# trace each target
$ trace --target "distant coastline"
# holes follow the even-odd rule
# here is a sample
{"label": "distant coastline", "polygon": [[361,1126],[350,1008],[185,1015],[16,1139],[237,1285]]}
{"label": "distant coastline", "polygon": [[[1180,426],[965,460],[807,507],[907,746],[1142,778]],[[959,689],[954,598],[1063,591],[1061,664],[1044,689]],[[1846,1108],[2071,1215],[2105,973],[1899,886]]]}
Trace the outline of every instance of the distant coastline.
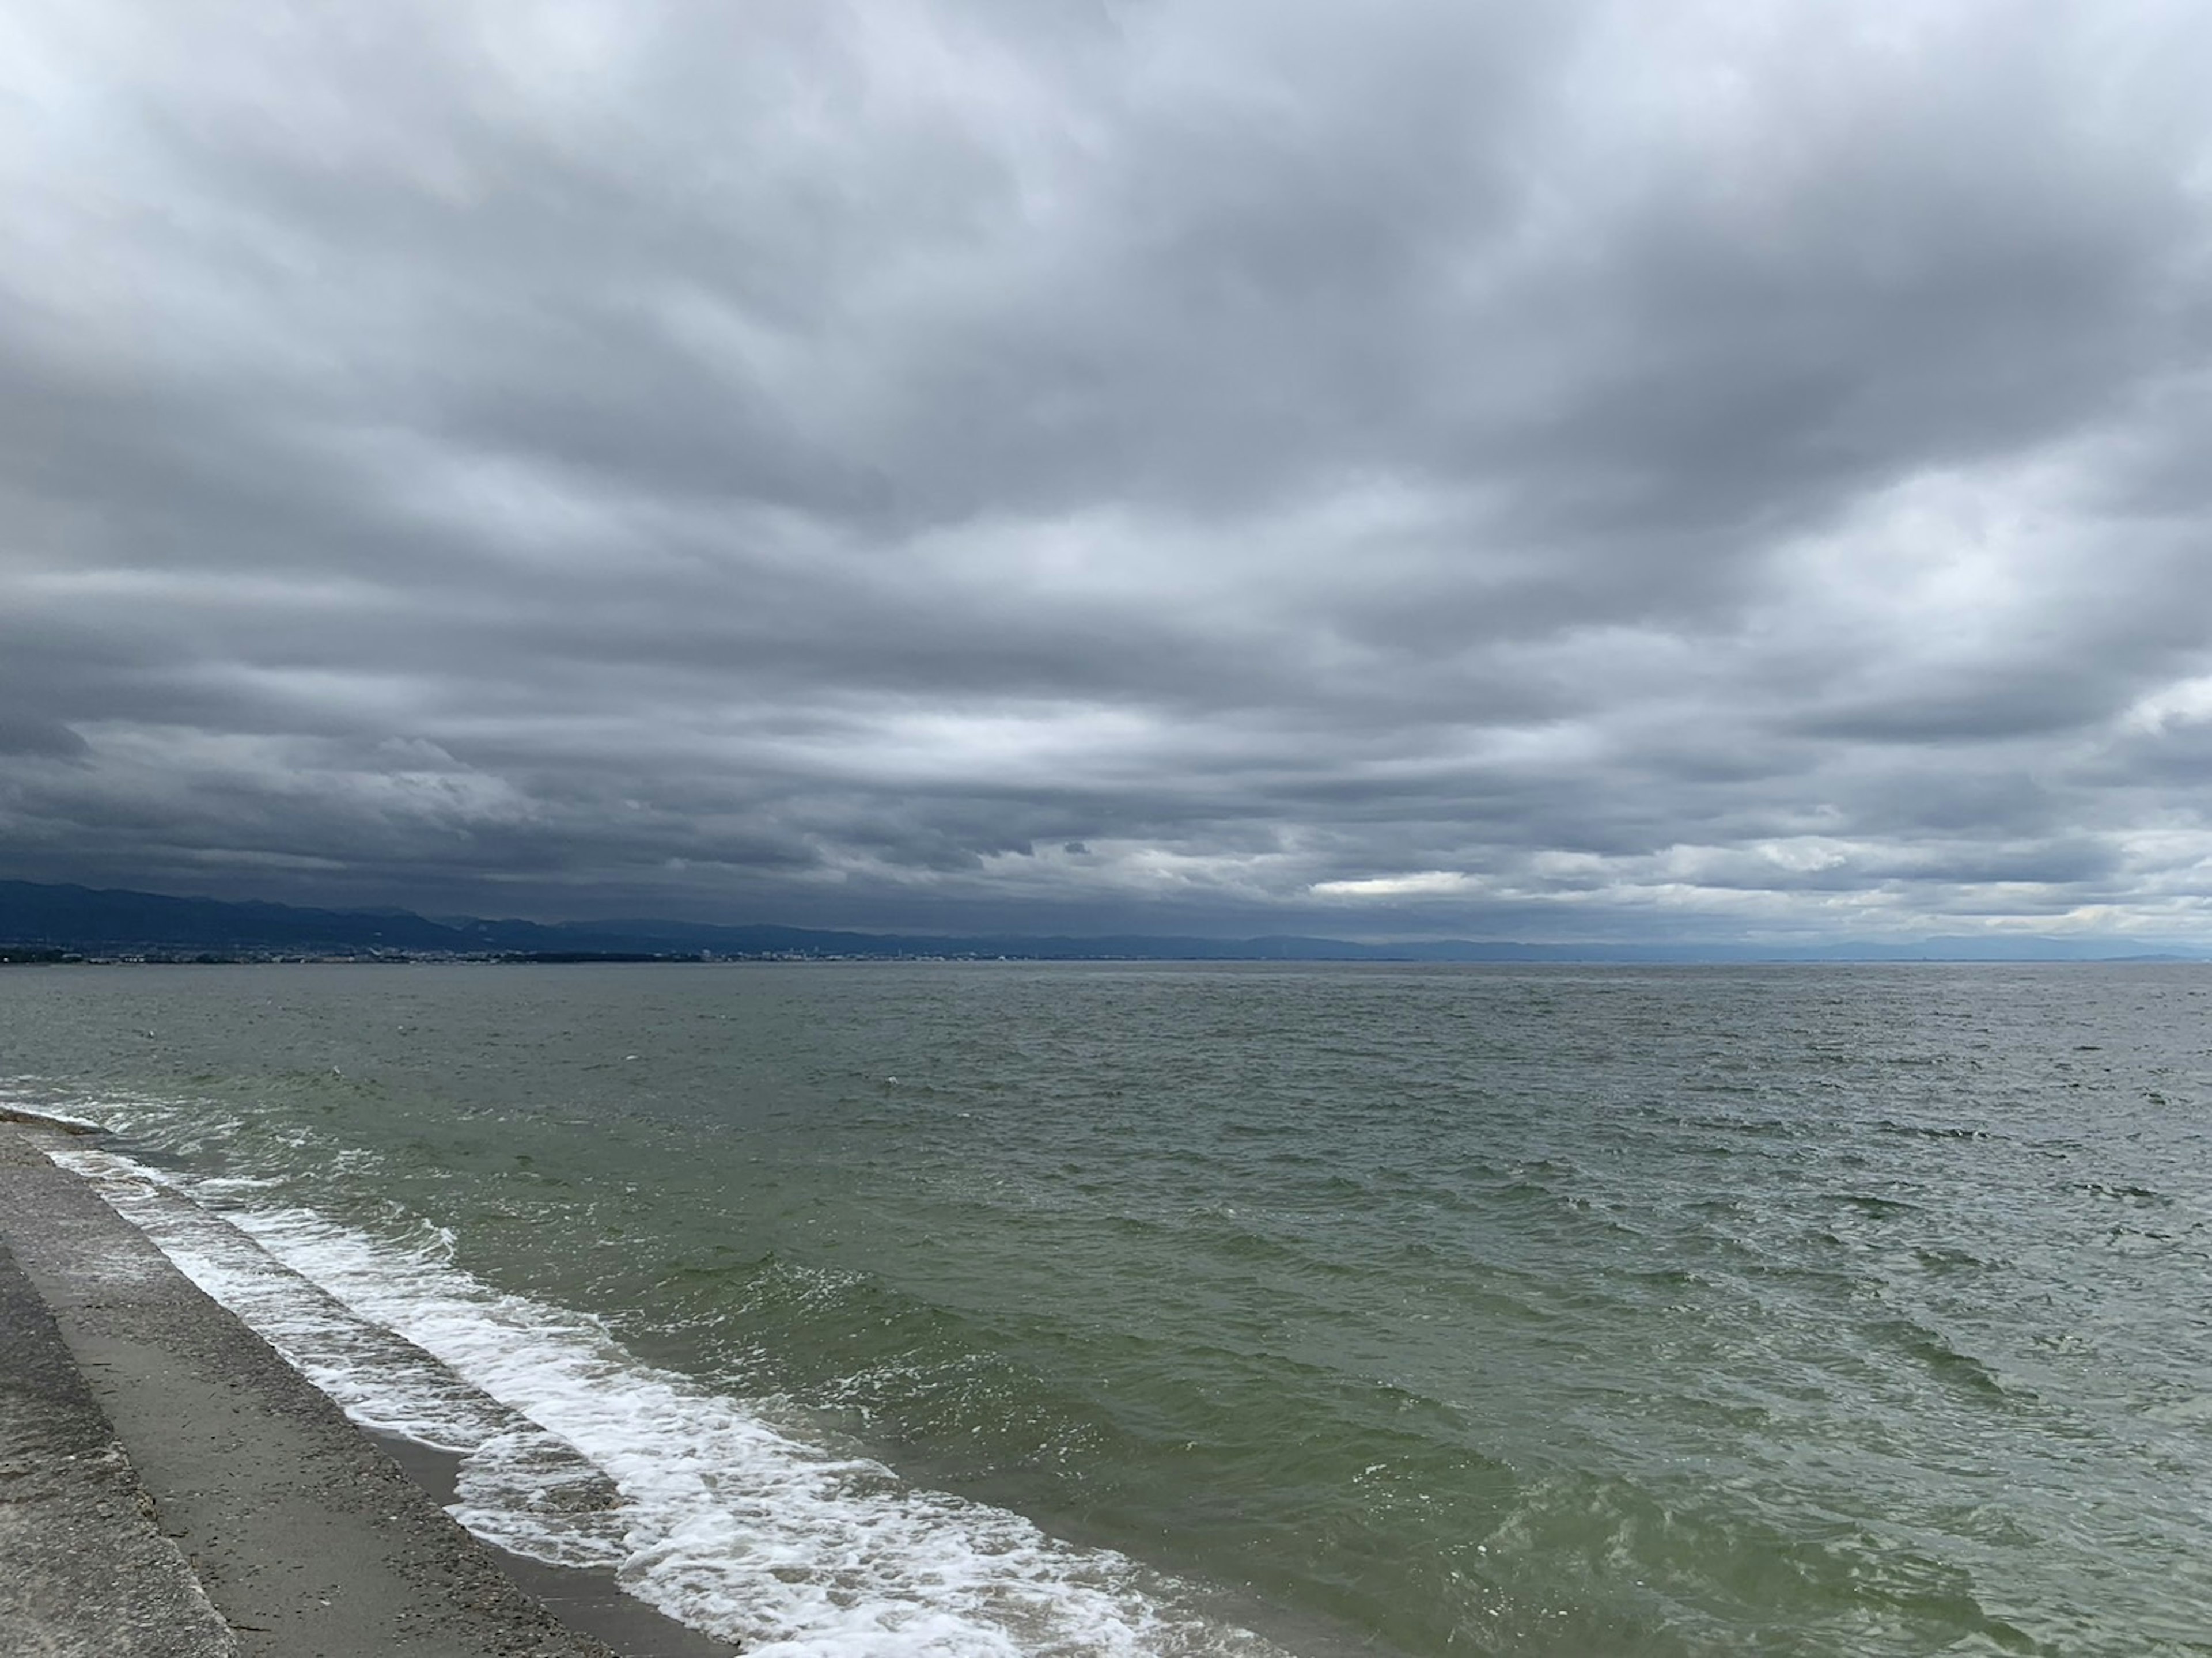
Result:
{"label": "distant coastline", "polygon": [[1534,942],[1461,939],[1367,942],[1291,935],[1234,938],[1124,934],[1101,936],[914,935],[658,920],[556,923],[472,918],[433,920],[405,910],[342,910],[0,880],[0,964],[480,962],[544,965],[608,963],[814,961],[1267,962],[1540,964],[1712,964],[1950,962],[2184,963],[2212,960],[2212,950],[2163,941],[2002,935],[1786,945],[1716,943]]}

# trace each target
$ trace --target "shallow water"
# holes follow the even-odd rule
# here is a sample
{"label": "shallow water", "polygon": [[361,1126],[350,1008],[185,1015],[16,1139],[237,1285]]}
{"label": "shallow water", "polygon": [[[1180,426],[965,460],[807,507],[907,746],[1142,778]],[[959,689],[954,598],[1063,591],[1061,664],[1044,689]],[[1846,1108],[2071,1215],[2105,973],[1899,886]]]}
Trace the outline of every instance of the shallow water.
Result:
{"label": "shallow water", "polygon": [[[472,1452],[472,1522],[544,1554],[611,1563],[657,1603],[775,1652],[1605,1654],[2149,1653],[2212,1650],[2212,1046],[2203,1029],[2212,974],[2185,967],[1540,969],[853,963],[728,967],[10,969],[0,975],[0,1076],[14,1096],[109,1123],[125,1163],[167,1179],[228,1223],[172,1242],[236,1280],[285,1260],[369,1319],[370,1338],[336,1335],[267,1289],[260,1317],[364,1413]],[[628,1507],[577,1515],[547,1499],[528,1445],[458,1420],[373,1350],[375,1327],[397,1328],[612,1474]]]}

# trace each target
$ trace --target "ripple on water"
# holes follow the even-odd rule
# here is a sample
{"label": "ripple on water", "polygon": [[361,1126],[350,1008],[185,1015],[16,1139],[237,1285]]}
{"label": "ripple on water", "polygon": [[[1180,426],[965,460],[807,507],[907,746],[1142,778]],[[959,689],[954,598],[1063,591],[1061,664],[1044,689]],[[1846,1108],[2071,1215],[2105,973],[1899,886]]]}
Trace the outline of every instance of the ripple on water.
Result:
{"label": "ripple on water", "polygon": [[457,1266],[492,1291],[592,1318],[684,1387],[758,1402],[783,1429],[857,1436],[900,1489],[942,1490],[1251,1598],[1309,1637],[1403,1655],[1787,1653],[1817,1658],[2036,1651],[2113,1658],[2190,1651],[2212,1625],[2212,1515],[2202,1501],[2212,1324],[2191,1317],[2212,1261],[2212,1145],[2192,1102],[2207,1072],[2195,974],[2183,969],[1506,972],[934,967],[656,972],[38,975],[0,981],[9,1050],[53,1099],[118,1102],[142,1150],[249,1212],[271,1205],[390,1239],[443,1228]]}

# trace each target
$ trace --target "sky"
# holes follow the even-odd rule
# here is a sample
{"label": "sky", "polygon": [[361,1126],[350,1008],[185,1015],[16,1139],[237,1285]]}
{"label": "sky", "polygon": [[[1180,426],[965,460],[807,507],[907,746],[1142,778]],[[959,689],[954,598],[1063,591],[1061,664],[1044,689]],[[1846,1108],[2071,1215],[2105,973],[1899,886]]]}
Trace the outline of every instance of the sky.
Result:
{"label": "sky", "polygon": [[184,893],[547,919],[645,915],[878,928],[1776,942],[2021,933],[2212,941],[2212,7],[2178,3],[1339,0],[382,0],[374,6],[15,0],[0,31],[0,876]]}

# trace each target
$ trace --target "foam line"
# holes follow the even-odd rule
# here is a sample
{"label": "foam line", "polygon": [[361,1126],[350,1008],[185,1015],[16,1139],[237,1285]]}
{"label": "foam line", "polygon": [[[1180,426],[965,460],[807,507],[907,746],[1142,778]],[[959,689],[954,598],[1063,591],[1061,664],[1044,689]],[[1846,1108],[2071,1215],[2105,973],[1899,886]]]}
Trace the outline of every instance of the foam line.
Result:
{"label": "foam line", "polygon": [[[1064,1544],[1010,1511],[910,1486],[878,1462],[805,1442],[750,1404],[635,1358],[589,1316],[499,1291],[453,1264],[451,1238],[426,1225],[404,1242],[374,1237],[307,1210],[267,1203],[252,1181],[199,1181],[155,1171],[101,1148],[73,1143],[52,1154],[90,1179],[207,1291],[235,1311],[359,1421],[464,1455],[458,1518],[487,1541],[560,1564],[612,1564],[629,1590],[670,1615],[768,1658],[1280,1658],[1279,1648],[1198,1611],[1194,1591],[1115,1552]],[[229,1205],[221,1216],[185,1199],[197,1194]],[[599,1478],[611,1482],[612,1503],[588,1497]]]}

